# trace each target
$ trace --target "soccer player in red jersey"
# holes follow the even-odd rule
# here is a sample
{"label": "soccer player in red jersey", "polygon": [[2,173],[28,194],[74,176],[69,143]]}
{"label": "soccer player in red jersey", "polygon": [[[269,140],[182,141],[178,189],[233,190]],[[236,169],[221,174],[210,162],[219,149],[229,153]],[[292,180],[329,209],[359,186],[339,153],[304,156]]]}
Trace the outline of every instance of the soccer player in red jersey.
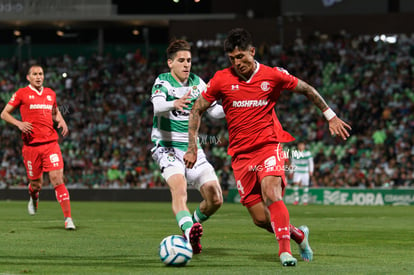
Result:
{"label": "soccer player in red jersey", "polygon": [[187,167],[192,168],[197,158],[197,138],[203,112],[216,100],[221,100],[226,116],[229,134],[229,145],[228,152],[232,157],[232,165],[242,203],[248,210],[255,224],[274,233],[279,244],[279,257],[283,266],[296,266],[297,260],[292,256],[290,244],[291,238],[299,244],[299,248],[302,259],[310,262],[314,256],[308,242],[309,229],[305,226],[297,228],[290,224],[288,211],[283,201],[284,189],[286,185],[284,161],[287,157],[282,150],[281,143],[293,141],[293,137],[283,129],[276,115],[274,107],[282,91],[287,90],[304,95],[316,105],[323,113],[329,124],[329,129],[332,135],[337,135],[346,140],[349,135],[350,126],[336,116],[315,88],[280,68],[272,68],[259,63],[254,59],[255,53],[250,33],[243,29],[233,29],[228,35],[224,43],[224,48],[232,66],[217,72],[208,84],[206,89],[195,103],[190,114],[189,123],[189,145],[184,160]]}
{"label": "soccer player in red jersey", "polygon": [[[68,133],[68,128],[64,119],[57,106],[55,93],[51,88],[43,87],[44,75],[43,68],[38,65],[33,65],[29,69],[26,79],[31,83],[26,87],[17,90],[1,113],[1,118],[7,122],[17,127],[22,133],[23,144],[22,153],[24,162],[29,180],[29,190],[30,198],[28,206],[28,211],[30,215],[34,215],[37,210],[39,198],[39,191],[41,190],[43,182],[43,172],[48,172],[50,181],[54,188],[56,197],[61,206],[65,220],[65,228],[69,230],[74,230],[76,228],[71,217],[71,211],[69,193],[64,183],[63,169],[64,165],[60,148],[58,144],[58,135],[54,128],[54,121],[57,122],[57,128],[62,129],[61,134],[65,137]],[[12,114],[16,108],[20,108],[21,121],[15,118]]]}

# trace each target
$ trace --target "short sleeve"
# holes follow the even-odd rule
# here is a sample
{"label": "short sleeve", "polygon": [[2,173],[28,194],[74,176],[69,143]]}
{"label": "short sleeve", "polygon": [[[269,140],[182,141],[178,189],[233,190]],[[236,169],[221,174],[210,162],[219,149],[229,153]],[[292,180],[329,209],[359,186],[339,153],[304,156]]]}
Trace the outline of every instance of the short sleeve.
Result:
{"label": "short sleeve", "polygon": [[8,103],[8,104],[13,106],[14,107],[18,107],[21,103],[21,97],[19,91],[18,91],[14,93]]}
{"label": "short sleeve", "polygon": [[286,70],[280,67],[275,67],[273,69],[277,75],[279,84],[279,88],[282,90],[292,90],[297,86],[298,82],[298,78],[292,75]]}
{"label": "short sleeve", "polygon": [[168,92],[167,88],[163,85],[163,81],[161,81],[158,79],[157,79],[154,84],[152,88],[151,95],[151,100],[155,97],[161,97],[166,98],[168,93]]}
{"label": "short sleeve", "polygon": [[209,102],[212,103],[220,98],[220,84],[219,78],[216,74],[208,83],[205,90],[203,91],[201,95]]}
{"label": "short sleeve", "polygon": [[54,108],[58,108],[57,100],[56,93],[54,93],[54,105],[53,103]]}

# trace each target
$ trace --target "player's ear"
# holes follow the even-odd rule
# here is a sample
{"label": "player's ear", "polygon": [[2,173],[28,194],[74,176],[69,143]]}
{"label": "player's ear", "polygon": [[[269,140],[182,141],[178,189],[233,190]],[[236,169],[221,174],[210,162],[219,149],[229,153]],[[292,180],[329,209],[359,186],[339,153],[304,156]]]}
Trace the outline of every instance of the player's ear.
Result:
{"label": "player's ear", "polygon": [[168,59],[167,62],[169,68],[171,69],[172,67],[173,60],[172,59]]}
{"label": "player's ear", "polygon": [[250,51],[251,56],[255,56],[255,47],[251,46],[249,51]]}

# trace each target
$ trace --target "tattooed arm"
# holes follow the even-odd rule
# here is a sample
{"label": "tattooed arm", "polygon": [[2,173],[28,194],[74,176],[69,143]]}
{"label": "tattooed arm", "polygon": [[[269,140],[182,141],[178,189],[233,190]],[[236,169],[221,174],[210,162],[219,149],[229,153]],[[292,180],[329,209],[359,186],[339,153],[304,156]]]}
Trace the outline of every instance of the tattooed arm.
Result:
{"label": "tattooed arm", "polygon": [[322,97],[315,88],[303,81],[299,79],[297,86],[293,90],[294,92],[299,93],[304,95],[318,107],[324,114],[328,121],[329,125],[329,129],[332,136],[338,135],[345,140],[350,136],[348,130],[351,130],[351,126],[346,123],[337,117],[335,113],[330,109],[328,105]]}
{"label": "tattooed arm", "polygon": [[318,107],[322,112],[329,108],[328,104],[325,101],[317,91],[315,88],[303,81],[299,79],[297,85],[293,91],[304,95]]}
{"label": "tattooed arm", "polygon": [[192,168],[197,160],[197,147],[198,131],[200,126],[202,114],[210,107],[211,103],[209,102],[201,96],[196,100],[193,106],[189,116],[188,135],[189,140],[187,152],[184,156],[184,162],[187,168]]}

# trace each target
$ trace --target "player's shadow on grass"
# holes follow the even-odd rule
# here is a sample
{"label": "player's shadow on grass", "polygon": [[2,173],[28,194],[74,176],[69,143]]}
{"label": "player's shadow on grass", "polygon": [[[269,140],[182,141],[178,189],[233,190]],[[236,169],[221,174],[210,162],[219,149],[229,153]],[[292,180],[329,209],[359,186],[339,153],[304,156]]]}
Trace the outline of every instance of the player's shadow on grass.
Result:
{"label": "player's shadow on grass", "polygon": [[74,230],[66,230],[64,225],[52,225],[48,226],[42,226],[38,228],[44,230],[49,230],[66,231],[71,231],[75,232],[80,230],[83,229],[88,228],[82,226],[76,225],[76,229]]}
{"label": "player's shadow on grass", "polygon": [[241,251],[237,249],[223,248],[213,248],[209,247],[211,248],[205,248],[201,254],[201,255],[206,254],[213,255],[219,257],[224,257],[228,256],[233,258],[235,254],[242,255],[250,258],[255,261],[263,261],[274,262],[277,258],[274,253],[253,254],[253,252],[245,251],[242,253],[239,252]]}
{"label": "player's shadow on grass", "polygon": [[264,262],[262,261],[268,262],[272,262],[279,261],[279,257],[276,256],[275,253],[271,253],[269,254],[263,253],[265,254],[260,254],[252,255],[249,257],[253,260],[251,261],[260,262]]}
{"label": "player's shadow on grass", "polygon": [[83,229],[84,229],[83,227],[79,227],[77,224],[76,229],[77,230],[67,230],[63,227],[65,226],[59,225],[55,225],[57,226],[45,226],[39,227],[40,229],[45,230],[49,230],[66,231],[71,231],[75,232],[82,228]]}
{"label": "player's shadow on grass", "polygon": [[113,267],[122,266],[123,268],[128,267],[134,268],[139,267],[145,267],[151,265],[163,267],[164,266],[158,258],[154,257],[153,261],[147,259],[142,261],[138,260],[136,255],[121,254],[119,255],[110,255],[88,256],[58,255],[60,256],[49,257],[51,255],[40,255],[36,256],[36,259],[28,260],[26,256],[0,256],[0,260],[1,264],[8,265],[21,266],[22,264],[45,265],[75,266],[77,267],[84,266],[88,267],[97,265],[102,266]]}
{"label": "player's shadow on grass", "polygon": [[217,256],[234,256],[237,251],[238,251],[237,249],[221,248],[215,248],[210,247],[208,248],[203,248],[201,255],[209,253],[207,254],[209,254]]}

